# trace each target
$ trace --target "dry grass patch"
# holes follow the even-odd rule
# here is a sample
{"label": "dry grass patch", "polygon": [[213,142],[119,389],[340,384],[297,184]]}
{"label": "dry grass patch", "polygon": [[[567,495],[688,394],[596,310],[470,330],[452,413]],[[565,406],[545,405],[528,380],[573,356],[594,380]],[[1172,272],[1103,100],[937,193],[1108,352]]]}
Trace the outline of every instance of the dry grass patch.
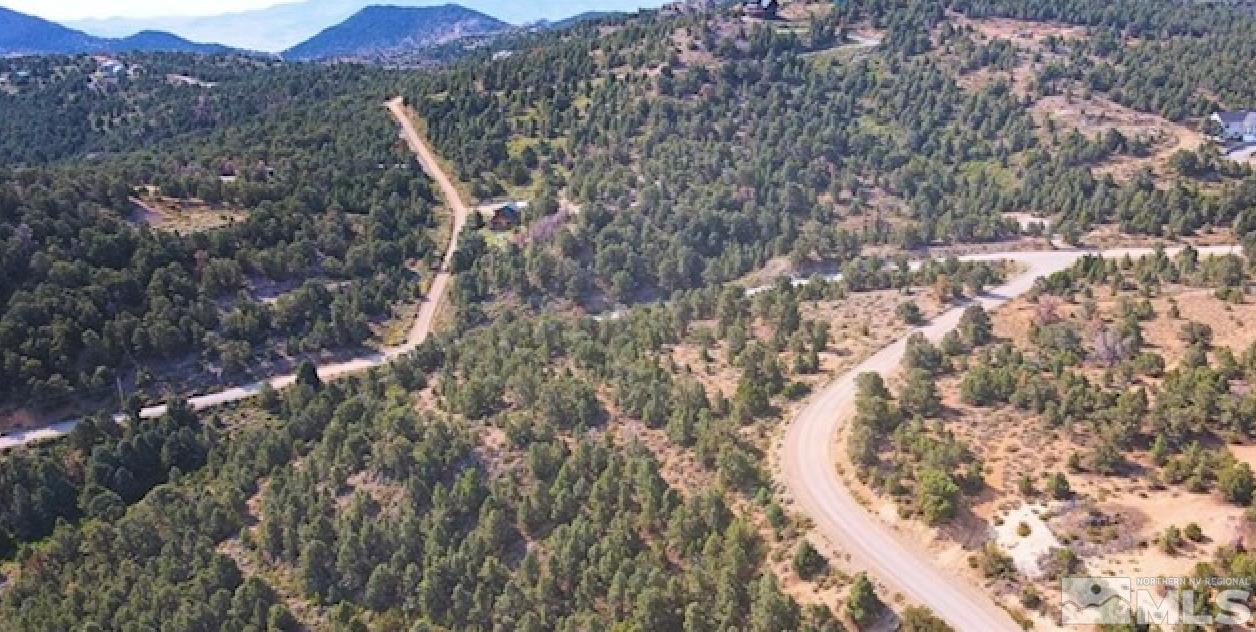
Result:
{"label": "dry grass patch", "polygon": [[[983,467],[984,491],[965,500],[969,507],[948,524],[934,528],[902,515],[894,499],[857,480],[846,449],[849,424],[839,435],[835,449],[837,468],[856,497],[885,522],[930,549],[939,567],[986,587],[1003,603],[1016,603],[1021,585],[1032,585],[1043,598],[1048,612],[1059,605],[1057,582],[1046,578],[1055,561],[1044,557],[1058,542],[1073,549],[1085,564],[1084,574],[1153,575],[1190,575],[1198,562],[1211,560],[1219,546],[1256,542],[1256,531],[1242,507],[1228,502],[1216,490],[1190,494],[1183,485],[1162,486],[1146,446],[1138,445],[1122,454],[1127,464],[1120,475],[1106,476],[1089,470],[1069,471],[1068,462],[1072,453],[1085,454],[1099,441],[1090,423],[1053,427],[1037,414],[1006,406],[996,408],[968,406],[961,401],[960,388],[965,357],[955,358],[960,370],[939,379],[938,387],[943,399],[945,429],[970,448]],[[1187,320],[1207,324],[1213,329],[1213,345],[1240,352],[1256,340],[1256,303],[1229,304],[1216,297],[1213,290],[1165,284],[1151,301],[1155,316],[1141,323],[1147,350],[1162,354],[1171,369],[1187,351],[1179,332]],[[1087,347],[1101,324],[1118,322],[1119,298],[1102,285],[1094,287],[1094,315],[1084,315],[1081,303],[1058,302],[1057,315],[1076,324]],[[995,335],[1023,350],[1036,348],[1029,336],[1039,305],[1022,297],[993,313]],[[1032,577],[991,581],[967,563],[996,532],[1003,548],[1010,550],[1017,566]],[[1205,535],[1198,543],[1187,540],[1170,554],[1157,547],[1157,540],[1170,526],[1182,529],[1194,522]],[[1057,503],[1046,492],[1048,475],[1064,472],[1074,495]],[[1230,446],[1237,458],[1256,466],[1256,445]],[[1089,364],[1079,369],[1093,381],[1103,380],[1104,367]],[[1135,381],[1155,394],[1159,379],[1138,376]],[[1022,477],[1028,477],[1030,492],[1022,492]],[[1141,299],[1127,290],[1120,295],[1136,301]],[[1169,316],[1175,305],[1179,316]]]}
{"label": "dry grass patch", "polygon": [[133,209],[131,216],[133,220],[147,225],[155,229],[169,231],[184,235],[219,228],[241,222],[248,217],[244,210],[220,205],[212,205],[198,199],[180,199],[161,196],[147,196],[142,199],[132,198]]}
{"label": "dry grass patch", "polygon": [[[1070,472],[1066,464],[1073,453],[1085,454],[1098,439],[1089,425],[1051,427],[1038,415],[1008,406],[994,409],[968,406],[959,401],[960,374],[940,381],[945,406],[951,411],[947,427],[971,447],[984,466],[988,492],[977,499],[971,510],[977,515],[1006,530],[1018,507],[1044,496],[1046,476],[1054,472],[1065,472],[1074,495],[1047,519],[1052,535],[1074,550],[1086,564],[1086,575],[1183,576],[1192,574],[1197,563],[1211,560],[1219,546],[1256,542],[1256,531],[1241,507],[1226,501],[1215,491],[1193,494],[1180,485],[1165,486],[1158,483],[1158,469],[1144,445],[1124,452],[1124,474],[1107,476],[1088,470]],[[1180,335],[1183,324],[1191,320],[1211,326],[1214,347],[1226,347],[1238,353],[1256,341],[1256,303],[1230,304],[1217,298],[1213,290],[1169,285],[1150,301],[1155,315],[1141,324],[1146,350],[1163,355],[1170,370],[1182,359],[1187,347]],[[1119,298],[1102,285],[1094,289],[1095,315],[1085,320],[1081,303],[1056,302],[1054,311],[1064,320],[1076,323],[1087,346],[1101,323],[1117,322]],[[995,335],[1025,350],[1034,348],[1028,334],[1039,305],[1020,297],[994,314]],[[1171,526],[1182,529],[1194,522],[1205,534],[1201,542],[1187,541],[1171,554],[1157,547],[1157,538]],[[1238,459],[1256,466],[1256,445],[1229,446]],[[1051,604],[1059,600],[1053,582],[1045,581],[1037,586]],[[1080,369],[1093,381],[1103,380],[1103,367],[1088,365]],[[1159,379],[1138,376],[1135,381],[1155,395]],[[1027,476],[1034,490],[1028,499],[1020,491],[1021,476]],[[1129,291],[1120,295],[1138,301]],[[1169,315],[1176,306],[1179,316]]]}
{"label": "dry grass patch", "polygon": [[1081,242],[1085,246],[1103,249],[1141,247],[1151,248],[1158,245],[1168,247],[1180,245],[1184,243],[1197,247],[1219,245],[1233,245],[1236,240],[1232,232],[1224,228],[1206,228],[1190,236],[1175,238],[1160,237],[1145,235],[1133,235],[1121,232],[1118,225],[1111,224],[1102,224],[1096,226],[1082,237]]}
{"label": "dry grass patch", "polygon": [[957,25],[971,27],[985,39],[1000,39],[1016,42],[1019,47],[1040,51],[1045,40],[1051,37],[1062,39],[1075,39],[1085,37],[1088,32],[1085,27],[1049,22],[1037,22],[1006,18],[981,18],[973,19],[957,15],[952,18]]}
{"label": "dry grass patch", "polygon": [[1076,131],[1089,138],[1097,138],[1115,129],[1128,139],[1145,138],[1151,143],[1152,153],[1146,156],[1119,155],[1093,168],[1096,174],[1110,174],[1118,180],[1125,180],[1147,167],[1163,182],[1171,182],[1175,176],[1169,165],[1169,158],[1179,150],[1198,150],[1206,141],[1198,131],[1186,125],[1170,121],[1161,117],[1132,109],[1100,96],[1083,97],[1064,95],[1056,95],[1041,98],[1031,107],[1035,117],[1045,129],[1050,119],[1058,128]]}
{"label": "dry grass patch", "polygon": [[[820,372],[810,375],[790,375],[793,379],[814,387],[832,377],[845,371],[873,353],[905,335],[911,328],[894,314],[899,303],[915,300],[927,320],[942,311],[942,306],[924,292],[906,295],[898,290],[853,293],[839,300],[803,301],[799,311],[804,321],[827,322],[830,327],[830,347],[820,355]],[[727,342],[718,339],[704,348],[696,335],[671,349],[671,359],[675,366],[694,377],[711,393],[718,391],[728,398],[733,397],[742,370],[727,362]],[[760,322],[752,328],[753,339],[763,342],[772,338],[771,328]],[[691,325],[695,332],[705,329],[714,333],[716,321],[696,321]],[[779,356],[783,367],[792,367],[795,354],[786,350]]]}

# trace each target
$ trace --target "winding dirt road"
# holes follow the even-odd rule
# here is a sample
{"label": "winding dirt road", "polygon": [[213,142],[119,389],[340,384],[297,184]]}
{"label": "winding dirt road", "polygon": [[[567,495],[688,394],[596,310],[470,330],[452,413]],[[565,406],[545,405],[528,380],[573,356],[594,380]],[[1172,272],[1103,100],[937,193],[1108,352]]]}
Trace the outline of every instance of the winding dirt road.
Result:
{"label": "winding dirt road", "polygon": [[[425,171],[436,183],[453,216],[450,238],[440,269],[430,285],[425,299],[403,343],[342,362],[328,363],[318,367],[318,374],[325,381],[383,365],[421,345],[431,333],[436,318],[445,300],[451,276],[450,265],[458,246],[458,239],[471,211],[450,178],[441,168],[435,153],[417,131],[410,110],[400,96],[385,105],[400,126],[401,134]],[[197,410],[215,407],[258,395],[266,383],[277,389],[285,388],[295,382],[295,374],[288,374],[214,393],[189,398],[190,405]],[[0,452],[37,441],[59,437],[69,433],[78,423],[79,419],[70,419],[36,429],[12,432],[0,438]],[[159,417],[166,412],[166,404],[144,408],[140,414],[141,418],[148,419]]]}
{"label": "winding dirt road", "polygon": [[401,127],[402,135],[425,171],[437,184],[443,197],[453,213],[452,229],[449,243],[442,261],[441,269],[429,288],[428,299],[422,305],[405,343],[395,349],[390,350],[393,357],[409,352],[424,342],[431,331],[435,318],[446,295],[446,290],[452,275],[450,270],[453,257],[457,249],[459,236],[465,226],[471,211],[448,175],[443,170],[435,153],[417,131],[410,111],[400,96],[386,103],[388,108]]}
{"label": "winding dirt road", "polygon": [[[813,519],[816,532],[839,551],[850,555],[854,567],[868,570],[874,577],[914,602],[927,606],[957,629],[987,632],[1021,629],[983,591],[937,568],[929,551],[903,537],[865,510],[841,481],[836,470],[837,431],[854,413],[855,378],[861,373],[873,371],[888,375],[897,371],[905,348],[906,336],[872,356],[819,391],[791,423],[782,442],[780,457],[787,486],[802,511]],[[460,232],[471,212],[432,151],[419,134],[403,101],[399,97],[386,105],[401,127],[401,133],[426,171],[434,179],[453,214],[451,237],[442,264],[404,344],[348,361],[319,366],[319,375],[326,380],[382,365],[420,345],[429,336],[451,280],[450,266]],[[1028,268],[1024,273],[976,300],[990,310],[1030,290],[1035,279],[1069,267],[1082,255],[1137,256],[1150,253],[1151,249],[1121,249],[1101,252],[1076,250],[992,253],[962,258],[971,261],[1011,260]],[[263,381],[189,399],[195,409],[205,409],[255,396],[261,391]],[[0,451],[34,441],[65,435],[78,421],[70,420],[43,428],[0,437]],[[916,330],[936,341],[957,325],[963,310],[956,307]],[[295,375],[284,375],[267,380],[275,389],[293,384]],[[1237,251],[1237,247],[1201,247],[1200,254],[1221,254]],[[163,405],[143,409],[142,418],[159,417],[167,408]]]}
{"label": "winding dirt road", "polygon": [[[788,427],[779,455],[788,489],[802,511],[814,521],[816,531],[839,552],[849,554],[852,567],[865,570],[913,602],[926,605],[957,630],[990,632],[1022,629],[985,592],[961,578],[935,567],[933,556],[918,543],[908,540],[860,506],[836,471],[837,430],[855,414],[855,380],[863,372],[876,372],[888,376],[898,370],[905,350],[906,335],[842,375],[814,396]],[[1012,260],[1028,268],[1016,278],[976,299],[984,308],[993,309],[1031,289],[1035,279],[1065,269],[1085,254],[1101,254],[1106,257],[1137,256],[1151,253],[1151,249],[1122,249],[1101,252],[1073,250],[995,253],[961,258],[970,261]],[[914,329],[935,342],[958,325],[964,307],[958,307],[939,316],[927,325]],[[1237,246],[1199,248],[1201,255],[1238,252]]]}

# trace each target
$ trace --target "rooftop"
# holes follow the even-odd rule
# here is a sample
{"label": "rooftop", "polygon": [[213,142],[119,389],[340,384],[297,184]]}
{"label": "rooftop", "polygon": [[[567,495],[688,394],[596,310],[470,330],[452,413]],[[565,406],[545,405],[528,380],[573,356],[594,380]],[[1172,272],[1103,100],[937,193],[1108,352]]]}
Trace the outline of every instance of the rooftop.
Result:
{"label": "rooftop", "polygon": [[1237,111],[1217,111],[1214,116],[1224,124],[1239,123],[1243,122],[1256,115],[1256,111],[1241,110]]}

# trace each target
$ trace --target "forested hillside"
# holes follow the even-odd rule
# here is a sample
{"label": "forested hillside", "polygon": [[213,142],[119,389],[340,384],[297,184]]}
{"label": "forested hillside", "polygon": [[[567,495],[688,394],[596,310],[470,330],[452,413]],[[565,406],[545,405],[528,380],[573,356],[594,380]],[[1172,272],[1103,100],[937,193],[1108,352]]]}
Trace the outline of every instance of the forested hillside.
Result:
{"label": "forested hillside", "polygon": [[[277,629],[367,624],[372,630],[427,625],[463,628],[583,629],[627,621],[644,629],[741,627],[754,630],[837,629],[835,604],[805,608],[781,591],[768,560],[797,542],[795,522],[771,499],[761,442],[741,433],[742,428],[771,428],[779,406],[803,394],[822,357],[841,357],[830,345],[827,323],[803,316],[805,302],[849,300],[844,285],[817,283],[806,288],[778,287],[750,298],[737,289],[695,291],[670,307],[635,310],[624,323],[510,313],[471,335],[446,337],[425,345],[389,370],[328,385],[305,377],[283,394],[270,391],[241,409],[197,415],[177,400],[160,420],[140,425],[97,418],[80,425],[65,442],[12,455],[0,462],[0,482],[14,491],[14,502],[0,517],[0,551],[28,567],[0,597],[0,617],[30,630],[59,629],[85,621],[168,621],[241,629],[250,624]],[[976,289],[999,272],[952,261],[915,272],[848,272],[857,291],[932,285],[953,277]],[[673,349],[697,343],[722,347],[740,380],[731,396],[671,370]],[[697,465],[685,475],[711,479],[712,486],[695,490],[688,479],[663,477],[659,461],[691,450]],[[802,543],[798,574],[817,581],[832,576],[823,557]],[[61,592],[63,584],[113,586],[105,596]],[[883,270],[882,261],[864,261],[865,271]],[[765,328],[775,332],[760,341],[753,332]],[[152,599],[158,589],[177,600]]]}
{"label": "forested hillside", "polygon": [[[660,479],[651,454],[591,432],[601,423],[598,404],[580,400],[568,377],[541,377],[545,398],[499,450],[515,456],[510,467],[492,467],[479,440],[443,412],[416,412],[405,389],[419,388],[444,355],[468,353],[459,346],[427,348],[389,374],[337,385],[304,384],[245,413],[249,426],[233,429],[177,409],[143,433],[102,421],[82,426],[69,443],[4,462],[4,482],[19,494],[4,516],[4,531],[19,542],[48,533],[54,517],[83,522],[83,529],[65,526],[21,558],[25,570],[0,596],[0,618],[28,630],[57,630],[91,620],[110,628],[125,622],[168,622],[228,629],[295,629],[299,622],[328,628],[370,621],[377,630],[424,624],[457,628],[578,629],[628,621],[652,630],[699,624],[763,630],[796,629],[802,621],[801,609],[758,569],[764,553],[758,534],[732,513],[719,491],[684,498]],[[111,587],[103,592],[61,592],[63,585]],[[85,478],[62,465],[87,458]],[[567,412],[593,405],[582,421]]]}
{"label": "forested hillside", "polygon": [[[425,230],[434,224],[435,199],[411,156],[395,142],[395,125],[382,107],[381,75],[341,69],[257,67],[252,61],[161,57],[131,59],[144,67],[142,76],[97,90],[82,87],[75,74],[92,60],[49,58],[39,84],[4,98],[15,106],[2,124],[28,128],[7,137],[11,170],[0,171],[0,235],[3,239],[0,332],[4,350],[0,400],[38,408],[117,391],[116,377],[142,394],[195,383],[206,373],[228,383],[254,372],[258,361],[281,367],[300,354],[359,347],[373,335],[371,323],[389,318],[394,303],[417,296],[422,275],[411,263],[438,254]],[[155,201],[183,207],[192,201],[241,218],[215,230],[176,234],[150,227],[145,209]],[[165,75],[179,68],[214,86],[170,85]],[[34,141],[40,130],[60,129],[64,143]],[[63,99],[76,105],[56,112],[46,107]],[[39,168],[16,166],[61,157]],[[81,126],[63,124],[80,116]]]}
{"label": "forested hillside", "polygon": [[[1256,367],[1256,346],[1246,322],[1252,312],[1241,288],[1249,282],[1250,263],[1234,255],[1209,257],[1189,248],[1171,257],[1162,250],[1138,259],[1085,257],[1064,271],[1039,279],[1027,297],[994,316],[971,307],[955,332],[934,345],[921,337],[909,338],[903,376],[892,393],[876,374],[861,375],[857,417],[846,447],[862,482],[894,499],[903,515],[952,527],[975,515],[994,515],[993,526],[1039,531],[1051,552],[1042,559],[1043,574],[1021,573],[1024,557],[1014,563],[1003,534],[973,557],[983,576],[1005,582],[1026,608],[1048,614],[1060,605],[1048,586],[1060,575],[1106,572],[1132,555],[1142,564],[1186,576],[1222,573],[1250,581],[1256,559],[1229,534],[1247,529],[1255,484],[1248,449],[1256,400],[1246,387]],[[1123,488],[1107,487],[1119,479]]]}
{"label": "forested hillside", "polygon": [[[1096,85],[1094,78],[1131,65],[1146,73],[1167,72],[1156,57],[1112,61],[1070,80],[1068,57],[1033,65],[1041,70],[1026,89],[1004,80],[974,82],[978,74],[1031,62],[1030,54],[995,40],[979,41],[974,30],[944,20],[943,4],[920,2],[895,12],[877,3],[849,3],[788,26],[714,18],[616,21],[574,31],[600,36],[595,40],[573,35],[494,64],[483,74],[481,61],[466,61],[445,73],[420,76],[408,93],[431,124],[432,135],[481,195],[532,194],[543,212],[555,213],[558,190],[583,209],[571,232],[496,259],[495,279],[533,266],[551,271],[546,282],[523,287],[523,295],[541,291],[579,300],[602,295],[619,302],[737,278],[777,257],[788,257],[797,267],[845,260],[862,244],[915,249],[927,244],[1004,240],[1019,231],[1005,213],[1029,211],[1055,217],[1063,235],[1075,240],[1096,224],[1116,223],[1127,233],[1187,236],[1206,226],[1230,224],[1254,202],[1250,170],[1212,158],[1177,158],[1174,183],[1140,172],[1119,179],[1093,168],[1128,158],[1132,163],[1156,151],[1155,139],[1124,134],[1084,135],[1044,122],[1032,102],[1065,91],[1110,89],[1113,99],[1178,120],[1244,104],[1252,97],[1206,81],[1209,76],[1242,77],[1241,73],[1179,67],[1172,75],[1191,78],[1193,94],[1226,94],[1225,102],[1194,101],[1169,109],[1153,106],[1128,89]],[[1169,36],[1179,28],[1204,32],[1199,41],[1220,49],[1234,32],[1252,33],[1252,17],[1204,19],[1166,7],[1152,14]],[[865,54],[846,35],[856,28],[878,31],[883,54]],[[1121,31],[1106,31],[1063,48],[1093,64],[1085,48],[1123,35]],[[1126,55],[1148,55],[1147,48],[1108,44]],[[1099,19],[1081,8],[1071,20],[1086,25]],[[1140,9],[1115,26],[1138,25]],[[981,4],[972,11],[978,16],[999,10]],[[1238,55],[1235,62],[1249,69],[1251,56]],[[1198,180],[1226,184],[1201,189]]]}
{"label": "forested hillside", "polygon": [[[954,254],[1169,241],[1256,244],[1256,174],[1204,136],[1206,117],[1218,108],[1254,108],[1256,17],[1228,7],[1177,2],[785,1],[777,20],[757,20],[729,7],[593,18],[561,29],[519,33],[438,69],[291,63],[226,56],[122,55],[116,73],[89,56],[0,59],[0,420],[52,416],[51,410],[97,411],[64,439],[0,453],[0,629],[47,630],[158,627],[237,630],[832,630],[902,624],[904,630],[946,629],[939,619],[878,587],[840,552],[821,545],[778,479],[780,432],[812,392],[922,324],[1021,272],[1003,261],[963,262]],[[901,515],[939,526],[964,518],[997,478],[979,460],[987,445],[945,429],[947,406],[1028,411],[1053,429],[1089,424],[1085,468],[1121,467],[1121,449],[1154,450],[1167,485],[1251,492],[1237,464],[1204,446],[1251,433],[1253,353],[1222,355],[1204,328],[1178,323],[1192,351],[1175,367],[1124,341],[1139,335],[1140,301],[1175,283],[1243,305],[1252,264],[1238,255],[1202,263],[1189,255],[1110,265],[1091,259],[1039,283],[1033,294],[1070,300],[1113,287],[1112,343],[1121,353],[1094,378],[1079,373],[1091,348],[1062,319],[1034,325],[1032,345],[997,340],[997,319],[973,306],[940,346],[912,337],[903,382],[864,378],[849,452],[851,477],[892,498]],[[437,314],[437,335],[388,366],[332,382],[319,380],[317,362],[370,355],[409,323],[439,270],[450,216],[382,105],[399,94],[474,209],[451,260],[448,308]],[[191,411],[186,397],[293,371],[296,385],[213,410]],[[1125,394],[1138,375],[1161,389],[1154,397]],[[1000,578],[1007,565],[993,553],[972,563]],[[141,405],[170,401],[160,419],[141,421]],[[1065,499],[1069,478],[1050,478],[1044,492]],[[958,389],[945,407],[938,384]],[[1246,556],[1221,560],[1243,570]]]}
{"label": "forested hillside", "polygon": [[372,60],[389,58],[436,46],[467,37],[488,35],[511,29],[510,25],[484,14],[454,5],[430,7],[371,6],[363,9],[344,21],[285,51],[285,58],[296,60],[341,59]]}

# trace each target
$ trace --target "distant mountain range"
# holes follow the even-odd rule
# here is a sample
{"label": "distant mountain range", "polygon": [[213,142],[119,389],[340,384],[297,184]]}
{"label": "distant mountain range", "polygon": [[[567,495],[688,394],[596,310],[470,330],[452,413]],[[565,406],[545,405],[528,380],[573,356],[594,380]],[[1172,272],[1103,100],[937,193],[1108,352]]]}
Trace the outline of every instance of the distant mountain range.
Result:
{"label": "distant mountain range", "polygon": [[433,7],[370,6],[283,53],[284,58],[298,61],[332,59],[384,59],[411,51],[433,47],[466,37],[489,35],[506,31],[513,28],[510,24],[479,12],[450,4]]}
{"label": "distant mountain range", "polygon": [[[282,4],[259,10],[202,17],[181,16],[144,19],[118,18],[72,22],[68,25],[99,36],[118,37],[144,30],[168,31],[193,40],[216,42],[237,48],[276,53],[292,48],[374,4],[408,7],[431,6],[443,0],[301,0]],[[587,12],[629,12],[664,4],[665,0],[464,0],[461,5],[512,24],[526,24],[541,21],[557,22]]]}
{"label": "distant mountain range", "polygon": [[[372,3],[367,0],[306,0],[280,4],[265,9],[208,16],[177,16],[142,19],[116,18],[71,22],[70,25],[88,32],[108,36],[118,36],[146,29],[165,30],[198,40],[220,42],[246,49],[274,53],[278,53],[297,45],[329,27],[341,22]],[[416,6],[432,3],[419,0],[376,0],[390,5],[403,6]]]}
{"label": "distant mountain range", "polygon": [[[0,55],[45,54],[116,53],[132,51],[192,52],[209,54],[236,51],[280,52],[284,58],[298,60],[351,59],[369,61],[413,58],[413,54],[469,37],[483,37],[507,32],[517,28],[494,14],[454,4],[431,6],[431,0],[384,0],[412,6],[372,6],[368,0],[307,0],[256,11],[215,16],[129,20],[120,19],[76,23],[91,29],[91,33],[0,7]],[[529,24],[544,28],[559,28],[579,21],[617,13],[614,8],[637,9],[644,5],[661,4],[660,0],[555,0],[547,2],[516,2],[505,0],[466,0],[469,5],[495,7],[507,15],[533,17]],[[596,4],[599,10],[579,12]]]}
{"label": "distant mountain range", "polygon": [[229,48],[221,45],[196,43],[170,33],[145,30],[126,37],[116,38],[97,37],[53,22],[0,7],[0,55],[35,54],[115,53],[133,51],[160,51],[206,53],[216,53],[229,52]]}
{"label": "distant mountain range", "polygon": [[572,27],[585,22],[600,20],[623,14],[623,12],[613,11],[589,11],[558,20],[544,20],[534,23],[535,27],[556,30]]}

